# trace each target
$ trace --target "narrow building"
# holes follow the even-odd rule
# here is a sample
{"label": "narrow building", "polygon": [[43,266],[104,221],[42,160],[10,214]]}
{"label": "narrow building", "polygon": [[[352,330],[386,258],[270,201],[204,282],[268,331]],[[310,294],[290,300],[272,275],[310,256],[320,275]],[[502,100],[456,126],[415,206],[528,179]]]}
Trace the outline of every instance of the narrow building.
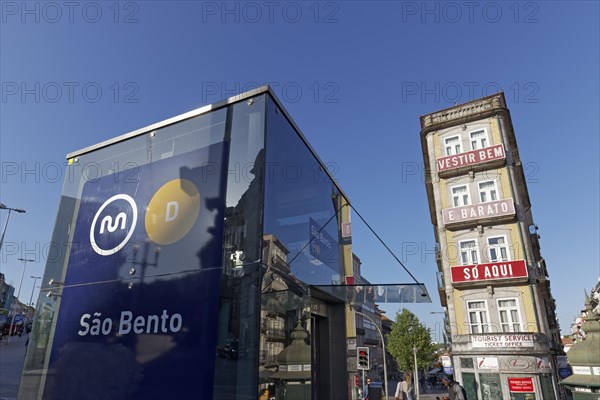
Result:
{"label": "narrow building", "polygon": [[506,399],[552,399],[565,397],[558,383],[556,356],[562,354],[560,335],[546,264],[540,253],[538,229],[533,219],[524,166],[520,157],[510,115],[503,92],[422,116],[420,120],[427,194],[436,241],[439,291],[441,302],[449,319],[454,377],[465,387],[469,399],[497,400]]}

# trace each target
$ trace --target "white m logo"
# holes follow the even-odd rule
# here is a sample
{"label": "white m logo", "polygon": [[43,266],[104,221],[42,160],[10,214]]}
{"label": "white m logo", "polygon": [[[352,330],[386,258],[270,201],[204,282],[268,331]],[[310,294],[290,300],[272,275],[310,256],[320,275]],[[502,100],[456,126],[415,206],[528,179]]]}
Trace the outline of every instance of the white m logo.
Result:
{"label": "white m logo", "polygon": [[[129,240],[133,234],[137,221],[137,207],[135,202],[131,196],[124,194],[118,194],[105,201],[96,213],[90,228],[90,242],[94,251],[100,255],[105,256],[113,254],[119,251]],[[104,249],[100,248],[96,241],[95,234],[95,227],[99,217],[102,212],[108,205],[117,200],[124,200],[132,207],[132,222],[125,238],[117,245],[109,249]],[[102,220],[100,224],[99,234],[104,234],[106,229],[111,233],[115,232],[120,224],[120,230],[126,229],[127,215],[124,211],[117,214],[114,220],[111,215],[106,215]]]}
{"label": "white m logo", "polygon": [[114,221],[114,226],[112,223],[113,221],[110,215],[105,216],[101,222],[99,234],[103,234],[106,226],[107,230],[112,233],[116,230],[120,221],[121,225],[121,230],[126,228],[125,227],[127,217],[124,212],[120,212],[117,216]]}

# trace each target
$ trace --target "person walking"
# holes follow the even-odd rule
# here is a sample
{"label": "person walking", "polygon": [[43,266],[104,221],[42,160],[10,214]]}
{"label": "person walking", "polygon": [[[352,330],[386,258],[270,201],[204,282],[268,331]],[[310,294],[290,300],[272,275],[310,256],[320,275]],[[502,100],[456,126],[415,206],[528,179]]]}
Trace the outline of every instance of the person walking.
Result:
{"label": "person walking", "polygon": [[445,400],[467,400],[466,390],[457,382],[445,375],[442,379],[443,384],[447,387],[449,395],[442,398]]}
{"label": "person walking", "polygon": [[395,394],[395,400],[414,400],[415,396],[414,395],[414,388],[412,384],[411,377],[410,373],[404,373],[403,379],[398,383]]}
{"label": "person walking", "polygon": [[371,400],[369,397],[369,386],[372,382],[371,378],[369,376],[366,381],[366,384],[363,391],[363,395],[364,395],[363,399],[366,400]]}

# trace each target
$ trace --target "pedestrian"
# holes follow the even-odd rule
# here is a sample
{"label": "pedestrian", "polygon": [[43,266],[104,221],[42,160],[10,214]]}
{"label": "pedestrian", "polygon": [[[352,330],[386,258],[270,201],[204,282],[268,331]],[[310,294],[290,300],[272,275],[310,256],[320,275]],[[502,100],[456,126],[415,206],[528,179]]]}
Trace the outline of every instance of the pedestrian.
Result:
{"label": "pedestrian", "polygon": [[369,386],[372,382],[371,378],[369,376],[366,381],[366,384],[363,392],[364,396],[364,400],[370,400],[369,395]]}
{"label": "pedestrian", "polygon": [[410,373],[404,373],[403,379],[398,383],[395,394],[395,400],[414,400],[414,388],[412,384],[411,377]]}
{"label": "pedestrian", "polygon": [[455,381],[451,378],[445,375],[442,379],[443,384],[445,385],[448,390],[449,395],[442,398],[445,400],[467,400],[467,396],[465,390],[459,383]]}

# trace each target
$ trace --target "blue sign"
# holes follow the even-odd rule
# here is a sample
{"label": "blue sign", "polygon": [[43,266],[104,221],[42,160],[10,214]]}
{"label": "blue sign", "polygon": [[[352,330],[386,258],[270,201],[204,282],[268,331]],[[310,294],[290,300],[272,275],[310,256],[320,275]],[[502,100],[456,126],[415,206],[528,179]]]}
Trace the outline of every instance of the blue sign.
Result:
{"label": "blue sign", "polygon": [[20,314],[18,314],[14,316],[14,323],[19,323],[23,321],[24,320],[24,316]]}
{"label": "blue sign", "polygon": [[225,177],[222,167],[224,145],[216,144],[209,147],[154,162],[84,183],[78,210],[50,358],[43,398],[49,400],[94,398],[128,400],[179,398],[212,398],[219,298],[224,211]]}
{"label": "blue sign", "polygon": [[446,375],[454,375],[453,366],[445,366],[444,365],[443,370]]}
{"label": "blue sign", "polygon": [[559,377],[560,375],[561,379],[564,379],[568,377],[573,374],[570,368],[559,368]]}
{"label": "blue sign", "polygon": [[310,239],[309,249],[310,255],[315,258],[311,262],[316,265],[328,264],[335,270],[337,270],[338,258],[339,257],[338,253],[339,249],[337,241],[322,227],[314,220],[311,218],[309,219]]}

